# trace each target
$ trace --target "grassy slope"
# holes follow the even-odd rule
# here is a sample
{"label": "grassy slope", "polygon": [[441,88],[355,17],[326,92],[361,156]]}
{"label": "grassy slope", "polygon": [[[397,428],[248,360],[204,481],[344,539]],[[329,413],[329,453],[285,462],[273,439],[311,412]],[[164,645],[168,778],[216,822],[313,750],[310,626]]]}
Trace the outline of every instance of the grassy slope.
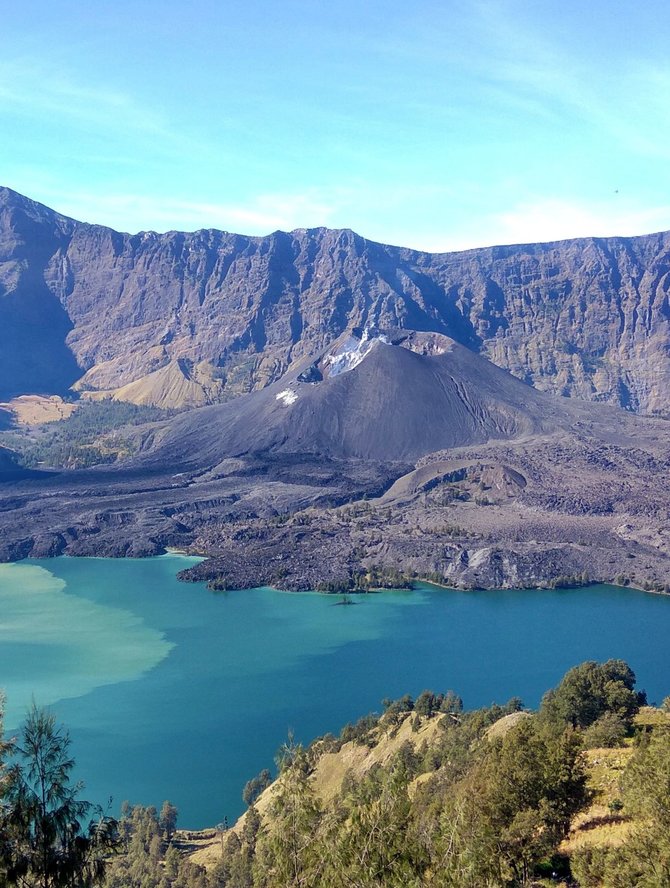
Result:
{"label": "grassy slope", "polygon": [[[622,748],[586,750],[589,786],[593,793],[591,805],[586,811],[576,816],[570,833],[559,849],[568,856],[580,848],[600,846],[612,847],[622,844],[637,824],[624,810],[618,811],[610,807],[620,797],[619,780],[633,752],[631,744]],[[336,752],[322,752],[310,778],[318,799],[327,808],[332,805],[347,773],[360,780],[375,764],[386,764],[407,740],[417,752],[431,744],[439,734],[439,723],[446,715],[421,719],[421,726],[418,731],[411,729],[415,714],[409,713],[397,728],[390,728],[382,723],[373,731],[370,745],[349,741]],[[203,831],[198,839],[191,833],[192,861],[210,869],[221,859],[221,836],[211,831]],[[670,715],[652,707],[644,707],[634,721],[638,727],[649,729],[659,725],[670,725]],[[487,737],[499,737],[525,717],[532,717],[526,713],[513,713],[502,718],[488,729]],[[256,807],[261,817],[265,817],[277,788],[276,780],[257,800]],[[414,790],[435,773],[428,771],[414,778]],[[233,828],[239,834],[244,822],[244,814]]]}
{"label": "grassy slope", "polygon": [[[605,749],[591,749],[586,751],[589,786],[593,793],[593,799],[590,808],[575,818],[569,835],[561,846],[561,850],[569,855],[579,849],[590,847],[615,847],[624,843],[636,825],[635,820],[627,815],[624,808],[620,811],[612,808],[620,799],[620,779],[633,753],[629,740],[625,748]],[[670,714],[653,707],[643,707],[634,720],[637,727],[648,730],[658,726],[670,726]]]}

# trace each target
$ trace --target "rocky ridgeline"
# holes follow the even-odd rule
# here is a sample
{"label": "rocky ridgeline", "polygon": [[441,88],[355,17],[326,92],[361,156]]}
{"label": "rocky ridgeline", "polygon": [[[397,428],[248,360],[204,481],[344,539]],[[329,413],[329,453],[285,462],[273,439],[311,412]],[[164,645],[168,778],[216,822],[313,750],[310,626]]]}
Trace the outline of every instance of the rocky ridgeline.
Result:
{"label": "rocky ridgeline", "polygon": [[7,189],[0,189],[0,398],[28,392],[62,392],[78,381],[79,388],[109,391],[135,384],[123,394],[131,400],[174,406],[181,397],[190,407],[263,387],[279,378],[294,361],[318,352],[351,327],[409,328],[446,334],[542,390],[614,404],[645,413],[670,413],[669,303],[670,233],[631,238],[583,239],[548,244],[496,247],[449,254],[429,254],[370,242],[348,230],[313,229],[251,237],[216,231],[122,234],[108,228],[76,222]]}

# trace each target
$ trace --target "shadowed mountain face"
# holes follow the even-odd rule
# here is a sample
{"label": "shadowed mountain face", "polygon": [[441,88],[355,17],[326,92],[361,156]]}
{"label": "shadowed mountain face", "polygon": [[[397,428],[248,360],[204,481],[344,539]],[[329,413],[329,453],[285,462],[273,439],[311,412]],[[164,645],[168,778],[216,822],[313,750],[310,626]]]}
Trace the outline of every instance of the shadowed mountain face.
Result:
{"label": "shadowed mountain face", "polygon": [[67,311],[51,286],[50,269],[67,248],[75,224],[43,207],[0,189],[0,399],[24,393],[64,393],[81,374],[77,361],[66,341],[73,327]]}
{"label": "shadowed mountain face", "polygon": [[428,254],[369,242],[350,231],[317,229],[252,238],[216,231],[126,234],[70,220],[7,189],[0,189],[0,399],[22,392],[59,392],[79,378],[81,388],[115,391],[126,386],[120,397],[164,406],[212,402],[272,384],[297,363],[320,351],[351,327],[403,328],[443,333],[539,389],[584,399],[602,401],[649,413],[670,411],[670,235],[666,233],[634,238],[584,239],[547,244],[489,248],[451,254]]}

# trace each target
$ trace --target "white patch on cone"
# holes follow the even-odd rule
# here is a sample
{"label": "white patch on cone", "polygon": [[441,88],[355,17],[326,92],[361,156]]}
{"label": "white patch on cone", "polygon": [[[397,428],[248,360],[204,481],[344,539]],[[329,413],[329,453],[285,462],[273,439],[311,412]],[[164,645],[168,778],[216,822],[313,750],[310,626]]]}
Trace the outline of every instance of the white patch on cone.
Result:
{"label": "white patch on cone", "polygon": [[276,395],[276,400],[280,401],[286,406],[290,406],[298,400],[298,395],[293,391],[289,389],[286,389]]}
{"label": "white patch on cone", "polygon": [[382,335],[375,337],[370,337],[369,332],[365,330],[360,340],[350,335],[336,352],[327,356],[326,361],[329,366],[328,376],[332,377],[352,370],[359,365],[370,352],[374,348],[380,344],[389,344],[386,336]]}

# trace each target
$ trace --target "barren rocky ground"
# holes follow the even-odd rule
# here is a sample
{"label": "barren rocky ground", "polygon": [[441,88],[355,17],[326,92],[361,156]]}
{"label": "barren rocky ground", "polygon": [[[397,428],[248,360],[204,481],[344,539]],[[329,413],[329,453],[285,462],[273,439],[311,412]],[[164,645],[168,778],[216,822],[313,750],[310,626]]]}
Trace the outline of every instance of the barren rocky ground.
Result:
{"label": "barren rocky ground", "polygon": [[279,455],[230,458],[199,474],[115,466],[27,479],[0,486],[1,558],[10,559],[32,555],[150,555],[172,546],[209,557],[186,574],[185,579],[208,579],[221,588],[268,584],[287,589],[307,589],[330,583],[344,589],[375,568],[467,588],[529,586],[590,581],[618,582],[664,592],[670,581],[670,497],[667,480],[670,463],[669,422],[657,419],[644,420],[623,414],[615,436],[591,423],[588,434],[559,431],[428,454],[413,465]]}
{"label": "barren rocky ground", "polygon": [[428,457],[424,468],[401,477],[384,495],[329,509],[311,507],[272,522],[256,519],[214,524],[198,533],[193,547],[216,556],[188,572],[190,577],[214,579],[233,587],[266,583],[284,588],[308,589],[323,581],[339,581],[375,565],[396,568],[403,573],[466,588],[532,586],[596,581],[628,584],[668,592],[670,580],[670,496],[664,482],[670,467],[670,446],[655,443],[653,433],[644,445],[651,448],[633,450],[617,444],[584,443],[569,435],[528,440],[516,445],[489,445]]}

